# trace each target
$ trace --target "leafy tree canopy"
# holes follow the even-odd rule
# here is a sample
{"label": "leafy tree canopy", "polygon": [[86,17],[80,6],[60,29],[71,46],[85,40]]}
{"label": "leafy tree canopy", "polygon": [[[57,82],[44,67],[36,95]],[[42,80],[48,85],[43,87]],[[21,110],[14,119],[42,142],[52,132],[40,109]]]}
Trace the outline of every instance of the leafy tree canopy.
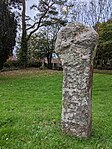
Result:
{"label": "leafy tree canopy", "polygon": [[4,68],[3,67],[3,64],[6,60],[10,54],[12,54],[13,49],[15,44],[16,31],[16,27],[17,25],[13,12],[12,14],[8,7],[6,3],[4,1],[0,1],[0,69]]}
{"label": "leafy tree canopy", "polygon": [[111,65],[112,62],[112,20],[108,20],[107,22],[99,23],[97,23],[95,29],[96,27],[96,29],[99,34],[99,43],[97,49],[96,58],[96,62],[97,66],[99,63],[101,68],[104,67],[108,67],[107,65],[109,64],[111,68],[112,66],[111,67],[112,63]]}

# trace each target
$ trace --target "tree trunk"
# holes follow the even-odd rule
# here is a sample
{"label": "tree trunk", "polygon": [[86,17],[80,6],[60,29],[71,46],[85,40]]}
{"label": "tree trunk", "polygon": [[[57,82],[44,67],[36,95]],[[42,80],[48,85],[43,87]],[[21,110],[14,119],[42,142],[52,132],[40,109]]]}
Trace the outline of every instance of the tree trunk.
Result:
{"label": "tree trunk", "polygon": [[4,69],[3,68],[3,63],[4,62],[0,61],[0,70]]}
{"label": "tree trunk", "polygon": [[52,52],[48,52],[47,55],[48,67],[48,69],[51,69],[52,67],[51,61],[52,57]]}
{"label": "tree trunk", "polygon": [[21,50],[21,56],[20,56],[22,68],[26,68],[27,66],[27,52],[28,50],[27,45],[27,41],[26,36],[27,38],[26,25],[25,17],[26,9],[26,5],[25,0],[22,0],[23,9],[22,12],[22,35],[21,44],[21,48],[22,52]]}
{"label": "tree trunk", "polygon": [[100,69],[103,69],[103,55],[101,53],[100,65]]}
{"label": "tree trunk", "polygon": [[21,64],[22,68],[26,68],[27,66],[27,53],[28,49],[27,45],[26,34],[25,32],[22,33],[21,46],[21,51],[22,49],[21,54]]}

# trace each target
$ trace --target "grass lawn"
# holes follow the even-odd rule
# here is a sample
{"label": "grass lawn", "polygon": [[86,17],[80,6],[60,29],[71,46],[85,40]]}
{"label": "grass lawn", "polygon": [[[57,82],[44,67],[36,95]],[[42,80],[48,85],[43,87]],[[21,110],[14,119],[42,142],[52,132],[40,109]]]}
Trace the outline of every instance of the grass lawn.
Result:
{"label": "grass lawn", "polygon": [[35,70],[20,71],[22,70],[7,72],[0,72],[0,149],[112,149],[112,75],[102,74],[94,74],[93,91],[93,123],[92,128],[93,126],[91,137],[88,139],[78,139],[74,137],[64,134],[61,130],[61,100],[62,76],[63,78],[62,72],[56,71],[40,71],[33,69]]}

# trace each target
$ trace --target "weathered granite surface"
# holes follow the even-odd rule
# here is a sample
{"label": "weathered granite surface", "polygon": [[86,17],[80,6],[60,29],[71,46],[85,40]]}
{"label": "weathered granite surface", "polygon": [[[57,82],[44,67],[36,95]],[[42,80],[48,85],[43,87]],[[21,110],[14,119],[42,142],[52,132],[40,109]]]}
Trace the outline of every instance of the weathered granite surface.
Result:
{"label": "weathered granite surface", "polygon": [[98,39],[98,35],[93,28],[88,27],[76,22],[77,23],[72,23],[60,29],[59,34],[58,32],[55,48],[55,50],[59,55],[61,59],[63,67],[63,72],[64,76],[63,81],[63,86],[62,105],[62,127],[64,131],[66,133],[80,137],[87,137],[90,135],[92,122],[92,64],[93,50],[95,47]]}

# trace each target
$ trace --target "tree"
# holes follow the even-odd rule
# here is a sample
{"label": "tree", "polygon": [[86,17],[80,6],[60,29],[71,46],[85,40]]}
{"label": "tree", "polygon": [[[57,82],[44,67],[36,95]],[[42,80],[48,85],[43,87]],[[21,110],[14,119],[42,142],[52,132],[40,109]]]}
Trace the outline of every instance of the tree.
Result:
{"label": "tree", "polygon": [[35,8],[37,9],[37,15],[35,17],[35,21],[33,25],[31,25],[27,28],[26,29],[25,13],[25,0],[22,0],[22,4],[23,8],[22,13],[22,31],[21,48],[21,57],[20,59],[22,63],[22,67],[25,68],[27,65],[27,58],[28,46],[28,42],[30,38],[34,33],[38,31],[40,27],[47,26],[47,25],[56,24],[58,22],[60,22],[60,24],[64,24],[66,22],[62,20],[63,19],[59,17],[58,9],[57,5],[62,5],[67,1],[65,0],[41,0],[39,1],[39,5],[37,6],[38,5],[34,5],[33,4],[32,9]]}
{"label": "tree", "polygon": [[25,68],[27,64],[27,42],[26,35],[27,37],[26,26],[26,19],[25,21],[26,13],[26,0],[22,0],[22,8],[23,6],[22,15],[22,32],[21,45],[21,52],[20,56],[21,54],[20,60],[22,67]]}
{"label": "tree", "polygon": [[75,1],[71,0],[72,7],[73,8],[69,9],[69,12],[71,16],[71,21],[75,21],[73,20],[84,23],[90,26],[95,26],[96,23],[101,22],[105,22],[112,17],[112,1],[110,0],[90,0],[89,2],[87,1]]}
{"label": "tree", "polygon": [[53,57],[51,57],[53,50],[54,52],[55,47],[55,43],[57,35],[57,34],[59,30],[62,26],[61,24],[52,24],[52,25],[44,27],[37,32],[39,33],[35,33],[30,39],[28,43],[28,53],[29,53],[28,55],[29,59],[36,59],[38,57],[47,57],[48,64],[48,68],[51,68],[51,58]]}
{"label": "tree", "polygon": [[15,43],[16,31],[17,23],[15,19],[13,12],[12,14],[6,2],[4,1],[0,1],[0,71],[3,67],[3,65],[5,61],[6,61],[9,55],[11,55],[14,48]]}
{"label": "tree", "polygon": [[108,63],[110,68],[111,67],[112,69],[112,20],[108,20],[107,22],[99,23],[95,24],[97,25],[95,26],[97,31],[99,35],[99,43],[97,47],[96,57],[95,58],[94,63],[96,68],[100,67],[101,69],[103,68],[107,69],[108,67]]}

